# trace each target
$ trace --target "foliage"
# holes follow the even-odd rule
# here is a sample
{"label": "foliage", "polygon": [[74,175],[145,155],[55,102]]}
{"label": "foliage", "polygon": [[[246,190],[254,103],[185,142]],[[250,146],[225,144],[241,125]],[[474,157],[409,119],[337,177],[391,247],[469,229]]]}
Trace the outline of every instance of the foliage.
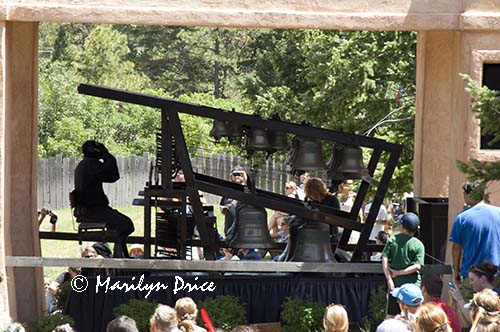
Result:
{"label": "foliage", "polygon": [[146,74],[155,85],[162,88],[176,96],[193,93],[210,93],[216,98],[227,99],[240,95],[235,86],[238,77],[246,74],[249,70],[248,60],[254,51],[249,45],[260,34],[262,30],[218,28],[206,28],[143,26],[119,26],[116,28],[129,36],[128,45],[132,51],[129,55],[129,59],[135,63],[140,71]]}
{"label": "foliage", "polygon": [[[500,91],[492,90],[485,86],[478,86],[476,82],[468,75],[462,74],[461,76],[467,84],[466,91],[471,95],[471,110],[480,121],[481,125],[481,133],[484,135],[493,135],[494,137],[490,144],[500,141]],[[458,169],[462,172],[466,174],[468,179],[472,181],[481,181],[485,187],[492,181],[500,180],[500,162],[482,162],[471,157],[469,164],[459,160],[456,161]],[[480,200],[482,195],[478,192],[484,190],[479,187],[472,191],[471,196],[474,199]],[[485,199],[487,202],[488,198],[486,195]]]}
{"label": "foliage", "polygon": [[476,82],[472,78],[462,73],[461,76],[467,84],[466,91],[471,95],[471,110],[481,122],[481,133],[484,135],[493,135],[494,137],[490,144],[493,144],[500,141],[500,95],[499,91],[490,89],[486,86],[478,86]]}
{"label": "foliage", "polygon": [[368,308],[368,315],[364,317],[362,323],[359,327],[359,332],[375,332],[378,325],[385,319],[386,313],[385,314],[386,306],[386,298],[387,294],[385,285],[380,285],[377,290],[372,290],[369,301]]}
{"label": "foliage", "polygon": [[[203,300],[198,305],[198,309],[205,309],[209,315],[215,327],[221,328],[228,331],[239,325],[244,325],[246,322],[246,309],[244,304],[240,303],[239,298],[234,296],[216,296],[216,297]],[[200,316],[198,319],[198,324],[202,325],[203,323]]]}
{"label": "foliage", "polygon": [[56,304],[57,309],[62,310],[63,310],[66,302],[66,300],[70,292],[71,288],[71,283],[70,281],[66,281],[61,284],[56,294],[55,295]]}
{"label": "foliage", "polygon": [[[118,25],[59,24],[41,23],[40,28],[40,156],[47,157],[60,153],[66,156],[79,154],[79,146],[87,139],[96,139],[104,142],[114,154],[127,155],[154,152],[156,131],[160,124],[158,111],[134,105],[79,95],[75,89],[80,82],[105,85],[230,110],[247,113],[256,113],[267,118],[278,113],[282,119],[296,123],[306,122],[318,127],[372,136],[403,144],[404,150],[389,189],[394,194],[412,190],[413,116],[415,109],[415,34],[407,32],[386,32],[204,28]],[[243,155],[241,147],[223,140],[217,144],[208,136],[211,120],[181,114],[188,150],[192,155],[199,147],[208,152],[225,152]],[[324,151],[331,151],[331,146],[327,144]],[[382,155],[381,166],[388,156]]]}
{"label": "foliage", "polygon": [[74,327],[74,322],[72,318],[68,316],[64,315],[60,313],[53,313],[55,314],[47,315],[43,316],[38,322],[36,331],[39,332],[52,332],[57,326],[61,325],[68,324],[72,327]]}
{"label": "foliage", "polygon": [[280,314],[284,332],[294,332],[298,331],[307,332],[319,332],[323,330],[322,320],[323,318],[325,307],[311,299],[303,300],[305,299],[287,297],[282,305],[281,314]]}
{"label": "foliage", "polygon": [[140,332],[148,332],[150,329],[150,319],[159,304],[154,301],[150,301],[145,299],[130,299],[127,304],[122,304],[118,307],[113,310],[114,316],[117,317],[124,315],[134,319]]}
{"label": "foliage", "polygon": [[282,119],[298,123],[305,121],[318,127],[383,138],[391,142],[404,144],[404,151],[389,190],[396,194],[411,190],[412,183],[413,135],[413,117],[415,110],[415,37],[414,33],[398,32],[362,32],[302,30],[284,31],[274,30],[260,36],[256,51],[256,76],[247,78],[241,83],[246,92],[246,97],[254,101],[252,105],[256,113],[267,116],[278,113]]}

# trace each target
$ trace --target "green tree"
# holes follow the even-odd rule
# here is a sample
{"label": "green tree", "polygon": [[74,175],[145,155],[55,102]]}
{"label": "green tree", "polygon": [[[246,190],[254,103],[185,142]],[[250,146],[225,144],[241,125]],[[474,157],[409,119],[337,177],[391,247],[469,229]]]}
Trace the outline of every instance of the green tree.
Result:
{"label": "green tree", "polygon": [[82,47],[76,52],[72,64],[76,69],[82,78],[88,83],[98,84],[112,86],[118,88],[124,88],[136,91],[145,87],[146,79],[143,75],[135,71],[134,64],[126,59],[130,51],[127,45],[127,36],[107,25],[99,25],[91,30]]}
{"label": "green tree", "polygon": [[[231,143],[225,137],[216,144],[214,138],[210,137],[209,133],[212,127],[213,123],[212,119],[199,117],[181,113],[180,117],[183,128],[183,132],[185,136],[190,154],[196,154],[198,148],[202,148],[206,154],[221,152],[237,155],[241,155],[243,152],[241,146]],[[229,110],[234,109],[241,113],[248,113],[247,106],[232,99],[227,99],[215,98],[211,93],[195,93],[187,95],[180,95],[179,100],[190,103],[199,105],[208,106],[224,110]]]}
{"label": "green tree", "polygon": [[211,93],[217,98],[232,98],[240,95],[236,84],[240,76],[245,75],[252,70],[251,56],[255,50],[251,46],[253,40],[261,34],[263,30],[247,29],[209,28],[163,27],[154,26],[116,26],[120,31],[128,35],[128,45],[132,52],[128,55],[130,60],[135,63],[138,69],[150,78],[156,88],[162,88],[175,97],[192,93]]}
{"label": "green tree", "polygon": [[[154,152],[156,131],[160,124],[159,111],[137,106],[76,94],[76,86],[82,82],[99,84],[180,99],[198,104],[258,114],[267,117],[277,113],[285,120],[297,123],[305,121],[319,127],[379,137],[392,142],[403,143],[405,148],[391,185],[393,192],[411,191],[413,147],[413,125],[415,78],[415,34],[403,32],[359,32],[300,30],[294,31],[246,29],[90,25],[80,24],[44,24],[40,28],[40,44],[43,51],[40,63],[40,154],[70,153],[72,145],[80,146],[85,136],[103,141],[120,154],[139,154],[145,151]],[[199,146],[209,152],[222,151],[243,154],[241,147],[224,141],[215,145],[208,135],[211,125],[211,120],[185,115],[181,115],[189,151],[193,154]],[[83,129],[82,135],[71,132]]]}
{"label": "green tree", "polygon": [[251,100],[255,112],[268,117],[277,113],[283,119],[297,123],[305,121],[317,127],[383,138],[390,141],[404,144],[404,151],[390,188],[394,194],[412,190],[413,130],[413,117],[415,109],[415,34],[403,32],[354,32],[305,30],[283,31],[275,30],[263,35],[257,41],[255,61],[256,75],[246,77],[242,84],[246,92],[245,96]]}
{"label": "green tree", "polygon": [[[146,151],[154,152],[156,129],[159,125],[160,111],[129,104],[118,103],[99,98],[83,96],[77,93],[77,85],[82,82],[100,84],[137,91],[147,91],[147,77],[135,71],[133,63],[125,59],[128,53],[125,36],[108,26],[95,26],[90,30],[81,25],[60,25],[56,39],[42,35],[45,50],[56,50],[63,42],[58,42],[65,31],[81,30],[83,38],[71,38],[65,42],[69,43],[66,50],[60,50],[60,61],[47,57],[43,59],[40,68],[40,99],[39,134],[40,156],[47,156],[60,153],[66,156],[79,154],[79,148],[86,139],[94,139],[104,142],[114,153],[122,155],[141,154]],[[42,25],[41,31],[48,33],[57,29],[46,28]],[[162,95],[162,91],[148,91],[155,95]]]}
{"label": "green tree", "polygon": [[[481,134],[486,135],[493,135],[493,139],[488,143],[493,144],[500,141],[500,95],[499,91],[491,89],[485,86],[479,86],[469,75],[462,74],[461,76],[467,84],[466,91],[471,95],[471,110],[479,120],[481,124]],[[500,180],[500,162],[482,162],[474,158],[470,158],[470,165],[457,159],[457,166],[462,172],[466,174],[469,180],[483,182],[485,187],[493,181]],[[478,195],[478,192],[473,192],[472,195]]]}

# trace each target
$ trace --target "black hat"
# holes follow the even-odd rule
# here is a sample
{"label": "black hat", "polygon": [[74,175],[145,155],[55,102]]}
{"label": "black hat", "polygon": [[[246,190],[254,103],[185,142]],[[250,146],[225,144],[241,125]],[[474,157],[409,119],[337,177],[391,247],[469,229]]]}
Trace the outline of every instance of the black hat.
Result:
{"label": "black hat", "polygon": [[102,157],[102,153],[98,147],[98,143],[96,141],[92,140],[87,140],[82,146],[82,150],[84,157],[95,158],[100,158]]}

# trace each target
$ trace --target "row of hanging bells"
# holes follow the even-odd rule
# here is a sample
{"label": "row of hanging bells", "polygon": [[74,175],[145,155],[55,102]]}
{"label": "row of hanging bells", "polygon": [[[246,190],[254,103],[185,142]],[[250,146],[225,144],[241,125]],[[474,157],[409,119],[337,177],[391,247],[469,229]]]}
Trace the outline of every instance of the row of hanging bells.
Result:
{"label": "row of hanging bells", "polygon": [[243,127],[238,123],[233,123],[235,122],[230,123],[223,121],[218,120],[214,120],[212,129],[209,134],[210,136],[215,138],[217,142],[223,137],[227,137],[230,139],[236,139],[240,138],[244,136]]}
{"label": "row of hanging bells", "polygon": [[[334,144],[333,154],[326,166],[323,155],[322,145],[319,139],[297,136],[293,139],[292,146],[292,150],[286,162],[290,167],[292,173],[297,173],[328,168],[327,177],[332,180],[362,179],[374,185],[378,185],[378,182],[371,177],[363,162],[363,158],[362,149],[358,146],[339,144]],[[247,151],[264,151],[270,153],[277,151],[288,149],[288,139],[286,133],[279,131],[273,131],[260,128],[251,128],[246,130],[238,123],[215,120],[209,135],[218,140],[223,137],[227,137],[231,140],[240,139],[245,136],[245,142],[244,146]]]}
{"label": "row of hanging bells", "polygon": [[260,128],[251,128],[245,131],[240,124],[232,122],[227,122],[218,120],[214,120],[213,126],[209,134],[210,136],[215,138],[217,142],[223,137],[227,137],[231,140],[236,140],[245,137],[245,142],[244,146],[247,151],[258,151],[273,152],[287,149],[288,147],[287,134],[279,131],[273,131]]}
{"label": "row of hanging bells", "polygon": [[373,185],[378,185],[378,182],[371,177],[368,170],[363,163],[363,156],[362,149],[358,146],[338,144],[334,145],[332,156],[325,168],[325,164],[321,142],[319,139],[309,138],[296,136],[293,141],[291,153],[286,163],[290,166],[292,173],[323,169],[328,168],[327,177],[332,180],[362,179]]}

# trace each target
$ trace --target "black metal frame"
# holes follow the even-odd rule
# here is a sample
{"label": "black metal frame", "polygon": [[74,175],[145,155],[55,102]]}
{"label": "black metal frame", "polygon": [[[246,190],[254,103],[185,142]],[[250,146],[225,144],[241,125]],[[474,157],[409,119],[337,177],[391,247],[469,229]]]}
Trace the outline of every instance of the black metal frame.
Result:
{"label": "black metal frame", "polygon": [[[162,109],[162,144],[161,157],[163,161],[160,187],[148,185],[144,191],[144,231],[145,257],[150,258],[151,230],[151,208],[159,197],[176,197],[180,199],[184,208],[188,196],[193,207],[195,221],[208,259],[215,258],[215,249],[211,243],[205,223],[202,206],[198,194],[199,190],[236,199],[245,203],[261,206],[285,212],[309,219],[323,222],[345,228],[338,246],[343,249],[349,249],[353,251],[352,261],[360,261],[363,251],[375,251],[379,247],[367,244],[369,235],[374,224],[402,150],[402,145],[387,142],[379,139],[301,125],[278,120],[264,119],[260,117],[203,106],[101,86],[85,84],[79,84],[78,91],[82,94]],[[374,149],[368,167],[369,174],[372,176],[383,152],[389,153],[389,158],[379,183],[368,215],[364,225],[356,222],[357,217],[367,193],[370,184],[363,180],[350,213],[319,205],[312,209],[300,201],[281,195],[256,189],[246,193],[243,186],[224,180],[193,172],[178,113],[184,113],[224,121],[243,123],[251,123],[252,127],[263,128],[344,144],[354,145]],[[172,187],[172,164],[168,161],[172,160],[171,149],[165,148],[171,146],[173,141],[175,148],[175,153],[186,180],[186,189],[176,190]],[[352,230],[361,232],[358,244],[353,247],[347,243]]]}

